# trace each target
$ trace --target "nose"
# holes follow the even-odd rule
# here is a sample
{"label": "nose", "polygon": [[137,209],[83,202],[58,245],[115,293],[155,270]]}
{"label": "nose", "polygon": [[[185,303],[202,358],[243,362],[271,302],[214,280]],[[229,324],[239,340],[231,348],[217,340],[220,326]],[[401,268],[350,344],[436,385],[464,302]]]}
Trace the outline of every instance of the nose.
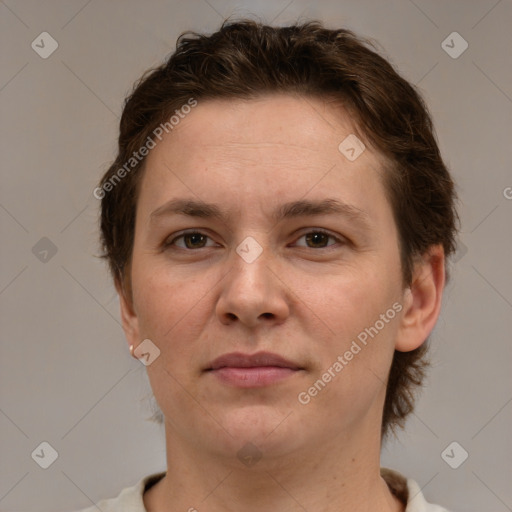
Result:
{"label": "nose", "polygon": [[222,323],[227,324],[237,322],[253,328],[259,325],[279,324],[283,322],[289,314],[289,293],[277,265],[268,249],[264,250],[254,261],[246,260],[234,251],[229,263],[230,269],[222,281],[222,287],[216,307],[216,314]]}

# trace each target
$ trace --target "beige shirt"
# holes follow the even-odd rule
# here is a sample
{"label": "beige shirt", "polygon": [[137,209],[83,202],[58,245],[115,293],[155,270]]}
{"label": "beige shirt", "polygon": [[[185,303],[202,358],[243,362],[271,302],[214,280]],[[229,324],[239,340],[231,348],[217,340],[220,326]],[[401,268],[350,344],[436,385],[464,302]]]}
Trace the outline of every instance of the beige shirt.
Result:
{"label": "beige shirt", "polygon": [[[133,486],[123,489],[119,495],[115,498],[103,500],[99,502],[95,505],[77,512],[115,512],[147,512],[144,506],[143,499],[144,492],[159,481],[166,473],[162,472],[146,476]],[[406,512],[449,512],[448,510],[438,505],[428,503],[425,499],[418,484],[413,479],[407,479],[402,475],[396,471],[386,468],[381,468],[381,475],[385,480],[393,493],[404,503],[406,503]],[[194,510],[193,506],[189,510]]]}

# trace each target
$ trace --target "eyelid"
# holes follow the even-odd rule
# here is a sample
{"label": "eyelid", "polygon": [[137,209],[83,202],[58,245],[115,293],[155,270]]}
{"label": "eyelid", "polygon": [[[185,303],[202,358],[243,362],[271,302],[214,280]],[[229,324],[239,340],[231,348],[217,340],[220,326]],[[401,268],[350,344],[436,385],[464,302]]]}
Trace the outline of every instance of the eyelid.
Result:
{"label": "eyelid", "polygon": [[162,245],[163,249],[174,246],[179,248],[177,249],[182,249],[190,252],[195,249],[185,249],[181,247],[176,246],[174,242],[179,239],[188,234],[198,234],[202,235],[206,237],[210,240],[213,240],[211,236],[208,233],[208,231],[201,228],[194,229],[192,228],[185,230],[174,233],[165,239]]}
{"label": "eyelid", "polygon": [[[309,227],[311,228],[305,228],[305,231],[301,231],[301,233],[297,240],[310,233],[320,233],[324,234],[330,238],[332,238],[339,244],[344,244],[349,243],[347,239],[340,235],[335,234],[328,230],[321,228]],[[318,248],[315,250],[328,250],[333,247],[337,244],[332,244],[325,247]],[[310,247],[300,246],[309,249],[315,249]]]}
{"label": "eyelid", "polygon": [[[188,234],[199,234],[205,236],[212,241],[212,237],[208,233],[208,231],[201,228],[190,228],[173,234],[165,239],[162,245],[164,249],[170,247],[176,247],[179,249],[190,252],[206,248],[208,247],[201,247],[197,249],[193,249],[183,248],[175,245],[175,241]],[[297,240],[311,233],[321,233],[335,240],[337,244],[343,244],[350,243],[345,237],[333,233],[323,228],[308,227],[300,231],[301,234],[295,239]],[[306,249],[321,250],[328,250],[336,245],[335,243],[324,247],[317,248],[304,246],[299,246]]]}

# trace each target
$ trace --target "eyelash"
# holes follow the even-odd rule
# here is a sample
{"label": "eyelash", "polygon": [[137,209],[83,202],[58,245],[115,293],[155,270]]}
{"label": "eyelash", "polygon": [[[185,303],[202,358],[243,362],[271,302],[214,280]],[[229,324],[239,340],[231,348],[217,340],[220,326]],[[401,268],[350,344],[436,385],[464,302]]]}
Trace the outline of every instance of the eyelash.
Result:
{"label": "eyelash", "polygon": [[[190,252],[199,250],[200,249],[206,249],[209,247],[200,247],[196,249],[192,249],[174,246],[175,242],[180,239],[185,237],[187,235],[191,235],[195,234],[202,235],[210,239],[212,239],[207,234],[198,230],[191,230],[183,232],[169,241],[165,241],[163,245],[163,249],[171,249],[176,248],[176,249]],[[343,244],[347,242],[327,231],[320,228],[316,228],[302,234],[299,239],[304,237],[310,234],[315,234],[320,233],[325,235],[329,238],[334,239],[338,243]],[[333,249],[335,244],[325,246],[317,248],[313,247],[301,246],[303,248],[317,250],[328,250]]]}

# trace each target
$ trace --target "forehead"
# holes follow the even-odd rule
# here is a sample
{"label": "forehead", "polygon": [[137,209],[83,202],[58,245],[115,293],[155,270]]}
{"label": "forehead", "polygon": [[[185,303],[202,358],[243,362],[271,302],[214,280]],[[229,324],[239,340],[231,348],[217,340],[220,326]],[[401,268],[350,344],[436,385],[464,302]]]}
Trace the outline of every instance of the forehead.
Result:
{"label": "forehead", "polygon": [[251,99],[215,99],[199,100],[197,107],[182,119],[173,131],[169,141],[176,150],[178,145],[187,151],[198,145],[223,147],[223,151],[231,145],[236,149],[269,149],[267,145],[282,144],[281,151],[310,152],[324,152],[328,145],[336,151],[341,137],[358,132],[354,118],[339,103],[331,99],[315,97],[295,96],[283,94],[273,94]]}
{"label": "forehead", "polygon": [[338,194],[337,199],[354,204],[357,208],[378,214],[379,201],[385,201],[380,160],[376,153],[367,146],[358,158],[351,161],[339,150],[340,143],[350,136],[362,139],[353,118],[340,104],[327,99],[281,95],[273,95],[249,100],[230,99],[198,100],[198,105],[182,118],[170,133],[165,135],[147,157],[139,198],[141,209],[149,213],[170,199],[185,195],[211,202],[225,203],[230,201],[235,209],[243,210],[244,205],[277,206],[279,202],[293,201],[302,197],[319,198]]}

